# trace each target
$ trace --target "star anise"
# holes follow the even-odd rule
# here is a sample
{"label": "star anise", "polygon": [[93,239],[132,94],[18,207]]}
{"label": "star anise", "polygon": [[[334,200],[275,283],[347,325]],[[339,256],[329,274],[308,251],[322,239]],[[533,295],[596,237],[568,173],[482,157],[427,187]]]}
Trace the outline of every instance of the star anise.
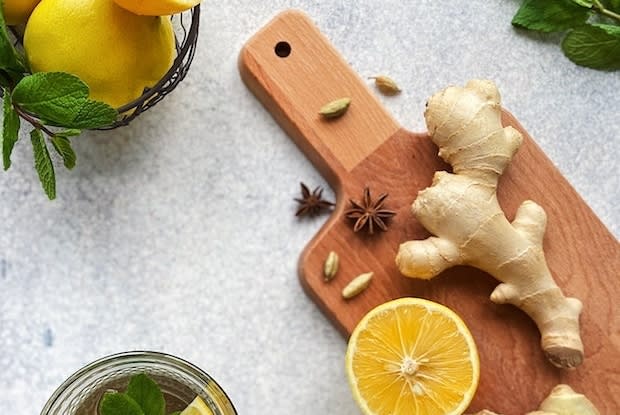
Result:
{"label": "star anise", "polygon": [[383,231],[387,231],[387,226],[386,222],[397,213],[391,210],[382,208],[389,194],[383,193],[374,201],[372,200],[369,187],[365,187],[361,203],[351,199],[350,198],[351,208],[345,211],[345,217],[355,220],[353,231],[358,232],[367,226],[367,232],[372,235],[376,227]]}
{"label": "star anise", "polygon": [[300,204],[295,216],[310,216],[310,217],[318,215],[323,209],[327,209],[335,205],[334,204],[322,198],[323,189],[320,186],[315,188],[311,193],[309,189],[304,183],[300,183],[302,197],[294,199]]}

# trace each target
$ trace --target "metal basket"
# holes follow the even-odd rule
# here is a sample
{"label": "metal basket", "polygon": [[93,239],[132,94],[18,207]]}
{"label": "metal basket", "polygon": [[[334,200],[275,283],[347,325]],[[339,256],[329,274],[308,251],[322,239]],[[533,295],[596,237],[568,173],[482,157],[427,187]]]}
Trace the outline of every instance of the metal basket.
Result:
{"label": "metal basket", "polygon": [[120,115],[118,120],[113,124],[106,127],[100,128],[100,130],[108,130],[127,125],[142,113],[156,105],[159,102],[168,94],[174,90],[187,74],[193,60],[196,48],[199,30],[200,10],[200,4],[190,10],[183,13],[172,16],[171,18],[175,32],[175,43],[177,54],[172,66],[169,70],[159,82],[151,88],[147,88],[139,98],[117,109]]}
{"label": "metal basket", "polygon": [[[142,113],[154,106],[175,89],[178,84],[185,78],[193,60],[196,48],[199,30],[200,4],[190,10],[170,17],[175,33],[175,46],[177,55],[171,67],[158,83],[151,88],[146,88],[140,97],[129,103],[117,109],[119,116],[116,122],[98,130],[111,130],[128,124]],[[15,46],[23,51],[23,32],[11,26]],[[3,92],[0,88],[0,98]]]}

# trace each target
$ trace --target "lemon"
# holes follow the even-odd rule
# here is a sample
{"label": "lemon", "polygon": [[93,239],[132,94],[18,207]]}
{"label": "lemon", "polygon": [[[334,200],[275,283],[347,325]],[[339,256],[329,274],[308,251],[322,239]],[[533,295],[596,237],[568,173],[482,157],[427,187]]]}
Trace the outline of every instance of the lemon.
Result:
{"label": "lemon", "polygon": [[437,303],[417,298],[402,298],[381,305],[369,312],[356,327],[349,341],[346,357],[346,370],[355,400],[366,415],[458,415],[465,411],[472,399],[477,388],[479,377],[479,360],[474,340],[464,323],[453,311]]}
{"label": "lemon", "polygon": [[213,415],[212,411],[200,397],[201,396],[197,396],[190,404],[187,408],[182,411],[180,415]]}
{"label": "lemon", "polygon": [[159,16],[170,15],[183,12],[199,4],[201,0],[114,0],[118,5],[136,14],[141,15]]}
{"label": "lemon", "polygon": [[26,27],[24,43],[27,58],[34,73],[59,71],[71,73],[81,78],[90,88],[90,98],[105,102],[114,107],[119,107],[139,97],[145,88],[154,86],[166,73],[171,66],[175,56],[174,32],[169,18],[138,16],[116,5],[113,0],[42,0],[31,16]]}
{"label": "lemon", "polygon": [[3,4],[3,8],[5,20],[6,24],[11,25],[17,25],[25,23],[32,12],[40,0],[4,0]]}

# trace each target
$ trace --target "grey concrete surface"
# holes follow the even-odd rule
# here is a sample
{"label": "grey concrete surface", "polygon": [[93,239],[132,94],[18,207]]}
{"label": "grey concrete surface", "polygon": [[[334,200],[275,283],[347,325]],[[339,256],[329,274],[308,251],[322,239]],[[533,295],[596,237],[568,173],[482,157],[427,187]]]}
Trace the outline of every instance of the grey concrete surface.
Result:
{"label": "grey concrete surface", "polygon": [[243,42],[276,13],[292,6],[307,11],[360,74],[388,73],[405,89],[401,96],[382,100],[408,129],[422,130],[425,98],[445,86],[481,76],[498,82],[506,107],[512,111],[617,238],[620,233],[619,201],[620,73],[599,72],[575,66],[563,57],[556,37],[516,32],[509,23],[520,2],[510,1],[297,0],[205,1],[198,52],[188,77],[172,95],[128,127],[113,132],[89,133],[74,141],[79,165],[72,173],[58,168],[58,200],[52,203],[45,198],[36,179],[27,137],[16,146],[13,169],[0,174],[0,414],[38,414],[49,395],[68,375],[90,361],[111,353],[136,349],[160,350],[186,358],[212,374],[230,395],[240,414],[359,414],[349,392],[343,367],[346,343],[303,292],[296,278],[297,255],[327,217],[298,222],[293,216],[299,180],[314,186],[325,182],[240,81],[235,63]]}

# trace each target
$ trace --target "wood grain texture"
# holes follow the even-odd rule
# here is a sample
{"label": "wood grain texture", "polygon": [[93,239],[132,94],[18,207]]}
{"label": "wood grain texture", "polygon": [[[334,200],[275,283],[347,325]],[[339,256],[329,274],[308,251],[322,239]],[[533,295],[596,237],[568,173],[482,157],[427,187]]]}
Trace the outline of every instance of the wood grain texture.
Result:
{"label": "wood grain texture", "polygon": [[[585,304],[581,320],[585,354],[585,362],[576,371],[561,371],[547,362],[540,348],[540,336],[534,324],[523,312],[512,306],[493,304],[488,298],[498,282],[485,273],[469,267],[456,267],[429,281],[409,279],[401,276],[394,262],[399,244],[407,240],[427,238],[428,234],[412,215],[410,207],[418,191],[428,186],[435,171],[449,168],[436,156],[437,150],[426,134],[410,133],[399,127],[375,99],[372,93],[302,13],[289,11],[278,16],[247,43],[240,57],[240,71],[245,82],[323,174],[337,193],[337,206],[331,217],[302,253],[299,264],[300,280],[307,292],[346,337],[371,308],[391,299],[407,296],[427,298],[444,304],[456,311],[469,326],[478,344],[481,362],[480,386],[469,411],[486,408],[508,415],[520,415],[535,408],[557,382],[564,382],[588,396],[604,414],[620,414],[620,312],[615,300],[620,297],[618,274],[620,266],[620,245],[514,118],[505,110],[503,120],[505,125],[512,125],[524,134],[524,143],[500,181],[498,196],[507,217],[512,220],[519,205],[526,199],[534,200],[545,208],[549,218],[544,244],[549,267],[565,293],[578,298]],[[388,191],[387,207],[398,211],[387,232],[369,236],[353,233],[351,224],[342,216],[350,198],[360,199],[365,185],[375,194]],[[325,101],[345,95],[353,97],[355,105],[342,119],[327,123],[316,116],[318,109]],[[374,270],[375,276],[369,288],[353,300],[343,301],[340,290],[357,274]],[[322,267],[327,254],[332,250],[339,253],[341,260],[339,275],[330,283],[323,282]],[[293,47],[291,57],[283,59],[274,54],[274,45],[287,40]]]}

